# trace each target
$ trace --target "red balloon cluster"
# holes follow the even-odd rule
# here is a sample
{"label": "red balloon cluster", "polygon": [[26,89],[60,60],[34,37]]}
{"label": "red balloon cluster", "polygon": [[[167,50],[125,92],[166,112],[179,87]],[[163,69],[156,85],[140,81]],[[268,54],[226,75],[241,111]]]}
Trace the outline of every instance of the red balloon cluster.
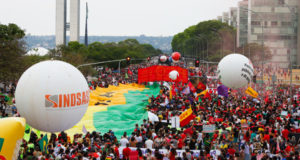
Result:
{"label": "red balloon cluster", "polygon": [[172,58],[175,62],[176,61],[180,60],[181,56],[182,55],[178,52],[174,52],[173,54],[172,52]]}

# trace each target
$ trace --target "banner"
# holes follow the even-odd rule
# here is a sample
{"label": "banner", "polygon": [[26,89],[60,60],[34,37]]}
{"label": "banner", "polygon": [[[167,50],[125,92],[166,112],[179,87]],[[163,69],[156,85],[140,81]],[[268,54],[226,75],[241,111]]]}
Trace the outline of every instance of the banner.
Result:
{"label": "banner", "polygon": [[182,127],[186,125],[192,120],[196,117],[193,113],[192,109],[190,108],[186,110],[179,116],[180,120],[180,126]]}
{"label": "banner", "polygon": [[250,87],[249,86],[245,92],[247,94],[253,97],[254,98],[255,98],[259,95],[258,94],[255,90]]}
{"label": "banner", "polygon": [[[177,66],[150,66],[152,67],[138,69],[138,83],[150,82],[159,81],[176,82],[180,82],[187,83],[188,81],[188,70]],[[169,73],[174,70],[175,70],[179,73],[179,77],[175,80],[170,79],[169,77]]]}
{"label": "banner", "polygon": [[120,139],[124,132],[131,133],[135,128],[135,124],[142,124],[144,119],[148,119],[148,113],[145,107],[148,105],[149,94],[150,95],[158,96],[160,89],[158,84],[154,83],[153,85],[145,87],[144,85],[134,84],[127,84],[125,85],[121,84],[118,86],[110,86],[107,88],[98,88],[90,93],[90,105],[81,121],[72,128],[66,131],[70,137],[77,133],[81,133],[84,125],[87,131],[90,132],[95,131],[103,133],[107,133],[111,129],[116,137]]}
{"label": "banner", "polygon": [[203,125],[203,132],[206,133],[213,133],[214,132],[216,128],[215,125]]}
{"label": "banner", "polygon": [[179,116],[174,116],[172,117],[171,118],[171,127],[174,128],[180,128],[180,120]]}
{"label": "banner", "polygon": [[295,140],[298,145],[300,142],[300,133],[289,133],[288,137],[289,139],[289,141]]}
{"label": "banner", "polygon": [[[215,150],[210,150],[210,154],[213,158],[214,160],[218,157],[217,156],[221,155],[221,151],[217,149]],[[191,150],[192,154],[193,152],[193,157],[200,157],[200,150]],[[187,151],[185,150],[176,150],[177,155],[175,156],[179,157],[183,157],[183,153]],[[159,149],[159,152],[162,154],[167,154],[170,152],[166,149]],[[119,147],[119,150],[120,158],[124,157],[123,156],[123,149],[126,147]],[[143,155],[146,155],[147,151],[147,148],[140,148],[142,152]],[[132,150],[130,151],[134,151],[138,148],[134,147],[128,147]],[[153,156],[154,154],[155,149],[151,149],[152,153]]]}

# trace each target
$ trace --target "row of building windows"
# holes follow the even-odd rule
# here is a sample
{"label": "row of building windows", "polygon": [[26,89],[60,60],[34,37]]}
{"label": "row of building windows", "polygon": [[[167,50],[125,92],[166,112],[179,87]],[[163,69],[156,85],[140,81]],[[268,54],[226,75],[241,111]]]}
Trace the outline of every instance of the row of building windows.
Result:
{"label": "row of building windows", "polygon": [[[264,35],[263,38],[265,40],[296,40],[297,38],[297,36],[285,35]],[[257,35],[258,40],[261,40],[262,39],[262,35]]]}
{"label": "row of building windows", "polygon": [[252,0],[252,5],[262,6],[263,5],[270,6],[285,5],[286,3],[285,1],[287,0]]}
{"label": "row of building windows", "polygon": [[[290,22],[282,21],[281,24],[281,26],[287,27],[292,25],[292,23]],[[251,25],[258,26],[262,25],[261,24],[261,22],[259,21],[253,21],[252,20]],[[278,21],[271,21],[270,25],[273,27],[278,26]],[[266,20],[264,23],[264,26],[268,26],[268,22]]]}

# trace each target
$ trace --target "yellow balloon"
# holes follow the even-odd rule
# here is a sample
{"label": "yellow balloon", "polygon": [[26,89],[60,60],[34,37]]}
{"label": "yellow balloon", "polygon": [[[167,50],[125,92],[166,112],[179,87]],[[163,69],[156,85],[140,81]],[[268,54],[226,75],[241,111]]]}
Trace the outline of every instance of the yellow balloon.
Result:
{"label": "yellow balloon", "polygon": [[0,126],[1,130],[0,135],[0,159],[3,160],[17,160],[21,143],[22,143],[22,137],[23,139],[26,123],[26,122],[24,118],[10,117],[11,118],[6,118],[0,119]]}

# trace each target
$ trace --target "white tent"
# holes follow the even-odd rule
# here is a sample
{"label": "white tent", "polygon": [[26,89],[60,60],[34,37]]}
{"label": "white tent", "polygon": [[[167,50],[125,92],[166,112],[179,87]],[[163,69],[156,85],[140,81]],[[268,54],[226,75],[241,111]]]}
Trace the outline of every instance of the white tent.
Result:
{"label": "white tent", "polygon": [[49,53],[49,50],[45,48],[41,47],[36,47],[38,48],[34,48],[30,50],[25,54],[28,55],[35,55],[44,56]]}

